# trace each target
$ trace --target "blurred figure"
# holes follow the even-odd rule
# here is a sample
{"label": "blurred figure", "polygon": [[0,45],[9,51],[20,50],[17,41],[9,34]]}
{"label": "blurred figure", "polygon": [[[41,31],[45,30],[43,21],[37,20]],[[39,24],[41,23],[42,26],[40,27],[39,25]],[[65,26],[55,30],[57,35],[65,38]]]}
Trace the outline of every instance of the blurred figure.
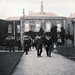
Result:
{"label": "blurred figure", "polygon": [[4,40],[5,44],[5,48],[6,46],[5,50],[8,50],[8,47],[10,50],[10,45],[9,47],[10,44],[10,40],[9,42],[10,38],[8,37]]}
{"label": "blurred figure", "polygon": [[62,45],[62,41],[60,36],[57,40],[57,46]]}
{"label": "blurred figure", "polygon": [[13,48],[13,53],[14,51],[15,41],[14,37],[11,37],[10,42],[10,53]]}
{"label": "blurred figure", "polygon": [[71,40],[68,38],[65,43],[67,47],[68,46],[72,46],[73,44],[72,40]]}
{"label": "blurred figure", "polygon": [[29,37],[25,37],[24,40],[24,52],[26,52],[26,56],[28,54],[30,43]]}
{"label": "blurred figure", "polygon": [[51,37],[47,36],[46,35],[45,43],[46,53],[48,57],[51,57],[51,55],[52,43]]}
{"label": "blurred figure", "polygon": [[34,49],[35,45],[35,40],[33,38],[32,42],[32,46]]}
{"label": "blurred figure", "polygon": [[44,35],[43,34],[41,38],[42,40],[43,46],[45,46],[45,42],[46,36]]}
{"label": "blurred figure", "polygon": [[29,51],[31,51],[32,42],[32,38],[30,36],[29,38]]}
{"label": "blurred figure", "polygon": [[39,38],[38,34],[35,38],[35,47],[37,51],[37,39]]}
{"label": "blurred figure", "polygon": [[57,42],[53,43],[53,52],[56,53],[57,53],[57,43],[55,43]]}
{"label": "blurred figure", "polygon": [[21,50],[22,50],[21,41],[19,37],[18,42],[18,51]]}
{"label": "blurred figure", "polygon": [[37,49],[37,56],[40,57],[41,57],[42,49],[43,44],[42,41],[41,36],[39,36],[36,43]]}

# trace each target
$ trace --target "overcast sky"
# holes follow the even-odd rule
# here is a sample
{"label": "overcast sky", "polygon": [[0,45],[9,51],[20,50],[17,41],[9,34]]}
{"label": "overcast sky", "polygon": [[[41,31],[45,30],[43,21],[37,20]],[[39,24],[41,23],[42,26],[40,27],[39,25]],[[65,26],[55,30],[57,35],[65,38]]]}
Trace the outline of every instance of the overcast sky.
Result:
{"label": "overcast sky", "polygon": [[0,0],[0,19],[5,19],[9,17],[17,16],[21,17],[19,16],[22,16],[22,12],[24,8],[25,9],[25,13],[26,15],[30,12],[28,11],[40,12],[41,1],[43,1],[44,11],[45,12],[49,12],[54,13],[59,16],[63,16],[66,17],[70,15],[70,14],[75,12],[75,0]]}

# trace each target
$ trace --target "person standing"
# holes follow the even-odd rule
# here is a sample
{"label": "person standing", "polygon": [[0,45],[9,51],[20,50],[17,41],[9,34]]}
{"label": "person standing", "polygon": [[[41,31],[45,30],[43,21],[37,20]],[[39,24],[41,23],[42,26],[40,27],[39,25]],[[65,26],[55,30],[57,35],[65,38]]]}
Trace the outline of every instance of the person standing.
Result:
{"label": "person standing", "polygon": [[24,42],[24,52],[26,52],[26,56],[28,54],[30,43],[29,37],[25,37]]}
{"label": "person standing", "polygon": [[37,51],[37,40],[39,36],[38,35],[36,36],[34,42],[35,40],[35,47]]}
{"label": "person standing", "polygon": [[43,46],[42,40],[40,35],[37,40],[37,57],[43,57],[41,56],[42,50],[42,44]]}
{"label": "person standing", "polygon": [[9,43],[9,50],[11,53],[11,37],[9,35],[8,39]]}
{"label": "person standing", "polygon": [[4,41],[5,45],[5,51],[6,49],[6,52],[9,47],[9,41],[7,37]]}
{"label": "person standing", "polygon": [[18,51],[21,50],[22,50],[21,41],[22,40],[18,39]]}
{"label": "person standing", "polygon": [[34,49],[35,45],[35,42],[33,38],[32,42],[32,46]]}
{"label": "person standing", "polygon": [[29,51],[31,51],[32,40],[30,36],[29,39]]}
{"label": "person standing", "polygon": [[52,43],[51,37],[47,36],[46,35],[45,43],[46,53],[48,57],[51,57],[51,55]]}
{"label": "person standing", "polygon": [[10,53],[13,48],[13,53],[14,51],[15,41],[14,37],[11,37],[10,44],[11,48],[10,49]]}

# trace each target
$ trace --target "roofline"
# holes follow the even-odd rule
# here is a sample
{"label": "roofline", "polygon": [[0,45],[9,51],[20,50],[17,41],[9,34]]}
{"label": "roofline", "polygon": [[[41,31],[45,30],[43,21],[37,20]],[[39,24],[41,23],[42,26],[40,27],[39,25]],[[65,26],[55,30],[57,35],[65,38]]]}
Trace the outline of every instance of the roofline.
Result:
{"label": "roofline", "polygon": [[50,16],[24,16],[26,17],[21,17],[21,19],[66,19],[66,17],[60,17],[56,16],[58,17]]}
{"label": "roofline", "polygon": [[20,21],[20,19],[18,20],[5,20],[8,21]]}

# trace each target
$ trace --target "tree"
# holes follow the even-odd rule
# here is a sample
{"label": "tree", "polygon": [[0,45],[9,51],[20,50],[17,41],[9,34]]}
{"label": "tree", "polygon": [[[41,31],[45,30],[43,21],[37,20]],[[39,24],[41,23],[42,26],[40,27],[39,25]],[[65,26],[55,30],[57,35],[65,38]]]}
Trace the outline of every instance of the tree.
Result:
{"label": "tree", "polygon": [[44,31],[42,27],[41,26],[39,33],[40,31],[41,37],[44,33]]}
{"label": "tree", "polygon": [[53,42],[56,42],[57,40],[57,26],[52,26],[51,29],[51,37]]}
{"label": "tree", "polygon": [[61,35],[62,44],[64,44],[64,40],[65,34],[65,30],[62,26],[61,28],[61,30],[60,37]]}

